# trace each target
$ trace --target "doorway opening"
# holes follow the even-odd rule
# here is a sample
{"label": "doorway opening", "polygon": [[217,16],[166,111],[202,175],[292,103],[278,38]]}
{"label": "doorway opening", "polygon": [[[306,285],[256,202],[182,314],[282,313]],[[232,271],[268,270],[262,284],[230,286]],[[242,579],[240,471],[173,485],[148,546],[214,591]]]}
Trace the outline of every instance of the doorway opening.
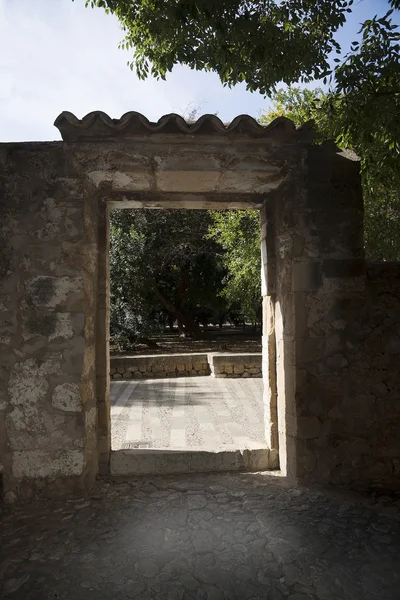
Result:
{"label": "doorway opening", "polygon": [[114,473],[172,472],[194,470],[234,470],[268,468],[268,448],[265,437],[262,368],[262,318],[260,224],[259,210],[216,211],[179,209],[150,210],[143,209],[110,210],[110,396],[112,464]]}

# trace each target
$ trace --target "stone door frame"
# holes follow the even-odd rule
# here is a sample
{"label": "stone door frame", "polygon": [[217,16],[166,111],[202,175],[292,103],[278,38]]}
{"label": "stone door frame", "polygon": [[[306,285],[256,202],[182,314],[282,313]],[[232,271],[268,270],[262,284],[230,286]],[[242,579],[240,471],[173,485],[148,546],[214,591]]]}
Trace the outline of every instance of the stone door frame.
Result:
{"label": "stone door frame", "polygon": [[[110,200],[106,195],[99,198],[98,203],[99,210],[98,229],[98,272],[96,356],[96,380],[98,419],[98,438],[99,472],[105,475],[110,472],[111,441],[111,426],[110,383],[109,371],[110,357],[109,345],[110,339],[110,263],[109,259],[110,241],[109,228],[111,208],[122,210],[129,209],[129,201],[134,207],[136,202],[140,202],[140,195],[135,199],[135,194],[130,194],[128,202],[125,194],[113,194],[114,199]],[[225,210],[258,210],[260,217],[260,251],[262,259],[261,285],[263,320],[262,343],[263,371],[263,396],[265,439],[269,449],[269,468],[274,469],[279,468],[279,447],[276,380],[276,360],[274,310],[274,294],[268,293],[268,271],[269,265],[267,257],[267,211],[264,205],[259,208],[249,207],[248,202],[245,206],[240,200],[236,201],[237,208],[233,208],[236,202],[230,197],[230,207]],[[185,210],[194,210],[201,208],[195,204],[194,209],[184,201],[174,201],[173,206],[168,198],[160,194],[159,201],[166,208],[181,208]],[[221,203],[209,201],[207,209],[221,209]],[[146,208],[146,203],[141,202],[142,208]],[[258,198],[257,205],[262,200]],[[151,204],[147,209],[152,210]]]}

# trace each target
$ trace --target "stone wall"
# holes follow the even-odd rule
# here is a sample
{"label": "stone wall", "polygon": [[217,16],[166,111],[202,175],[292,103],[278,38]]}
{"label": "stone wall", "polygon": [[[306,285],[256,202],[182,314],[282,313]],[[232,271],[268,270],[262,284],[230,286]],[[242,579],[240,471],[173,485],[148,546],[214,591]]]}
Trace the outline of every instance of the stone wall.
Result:
{"label": "stone wall", "polygon": [[6,500],[12,501],[15,496],[25,497],[44,488],[48,494],[85,489],[97,472],[96,435],[96,403],[94,347],[96,303],[97,242],[96,221],[96,199],[90,187],[83,186],[70,167],[62,143],[47,144],[6,144],[0,146],[0,441],[0,458]]}
{"label": "stone wall", "polygon": [[210,364],[212,377],[220,378],[262,378],[262,353],[254,353],[252,354],[216,354],[210,355]]}
{"label": "stone wall", "polygon": [[331,461],[330,482],[360,488],[380,487],[400,490],[400,264],[367,264],[365,297],[348,302],[344,299],[337,307],[336,319],[334,324],[335,332],[330,338],[330,351],[327,361],[331,370],[336,376],[336,387],[327,398],[326,414],[320,418],[321,438],[324,448],[324,461]]}
{"label": "stone wall", "polygon": [[207,354],[172,354],[168,355],[134,356],[110,357],[110,376],[112,380],[129,379],[140,379],[159,378],[209,375],[210,371]]}
{"label": "stone wall", "polygon": [[214,377],[244,378],[253,377],[262,377],[262,354],[257,354],[198,354],[178,354],[143,356],[133,356],[111,357],[110,362],[110,380],[133,379],[141,379],[192,376],[205,376],[210,374]]}
{"label": "stone wall", "polygon": [[276,287],[271,289],[275,323],[280,464],[286,474],[308,484],[332,484],[361,489],[378,486],[394,489],[400,487],[399,466],[400,451],[398,394],[399,384],[397,357],[400,314],[398,265],[367,266],[365,261],[362,224],[363,209],[357,162],[343,154],[333,153],[329,147],[309,149],[306,192],[301,199],[287,184],[273,214],[275,233]]}
{"label": "stone wall", "polygon": [[[99,470],[108,474],[110,454],[110,408],[108,394],[108,314],[107,207],[258,208],[262,212],[264,331],[264,394],[267,415],[266,438],[279,461],[283,474],[304,482],[366,487],[373,485],[399,488],[399,308],[399,266],[370,266],[366,269],[363,240],[363,208],[358,164],[354,158],[332,146],[310,146],[312,132],[308,126],[298,129],[288,119],[279,119],[264,129],[247,116],[236,119],[227,128],[215,117],[204,117],[192,126],[171,115],[153,125],[135,112],[116,122],[102,113],[93,113],[81,121],[66,112],[57,120],[66,142],[48,143],[0,144],[0,468],[7,502],[39,492],[49,494],[88,490]],[[228,363],[219,362],[220,374],[236,375],[220,368]]]}

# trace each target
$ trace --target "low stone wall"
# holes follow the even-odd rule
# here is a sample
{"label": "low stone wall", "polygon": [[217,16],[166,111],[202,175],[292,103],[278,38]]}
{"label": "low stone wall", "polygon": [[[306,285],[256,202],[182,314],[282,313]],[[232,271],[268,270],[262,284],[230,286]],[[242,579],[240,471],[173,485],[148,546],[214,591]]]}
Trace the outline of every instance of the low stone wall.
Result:
{"label": "low stone wall", "polygon": [[172,354],[168,355],[127,356],[119,357],[111,357],[110,364],[110,376],[112,380],[127,379],[140,379],[210,375],[210,369],[207,354]]}
{"label": "low stone wall", "polygon": [[241,377],[248,378],[262,378],[262,354],[220,354],[210,353],[208,354],[179,354],[111,357],[110,364],[110,376],[111,380],[132,379],[146,379],[189,376],[200,376],[211,375],[218,378],[237,378]]}
{"label": "low stone wall", "polygon": [[211,375],[217,378],[262,378],[262,353],[255,353],[253,354],[217,354],[209,355],[210,359]]}

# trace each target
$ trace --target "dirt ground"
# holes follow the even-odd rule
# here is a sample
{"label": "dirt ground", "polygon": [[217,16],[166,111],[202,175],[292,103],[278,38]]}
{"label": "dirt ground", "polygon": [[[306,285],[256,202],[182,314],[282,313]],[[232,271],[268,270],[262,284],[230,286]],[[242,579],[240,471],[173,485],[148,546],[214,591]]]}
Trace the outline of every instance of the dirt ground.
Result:
{"label": "dirt ground", "polygon": [[229,327],[217,328],[211,327],[199,338],[188,338],[180,337],[177,329],[172,332],[167,332],[159,336],[154,336],[149,339],[157,344],[155,348],[140,344],[124,352],[118,352],[115,348],[111,348],[111,353],[113,356],[124,355],[137,355],[206,352],[219,352],[246,353],[261,352],[261,333],[258,329],[255,334],[252,327],[248,326],[244,330],[241,328]]}

